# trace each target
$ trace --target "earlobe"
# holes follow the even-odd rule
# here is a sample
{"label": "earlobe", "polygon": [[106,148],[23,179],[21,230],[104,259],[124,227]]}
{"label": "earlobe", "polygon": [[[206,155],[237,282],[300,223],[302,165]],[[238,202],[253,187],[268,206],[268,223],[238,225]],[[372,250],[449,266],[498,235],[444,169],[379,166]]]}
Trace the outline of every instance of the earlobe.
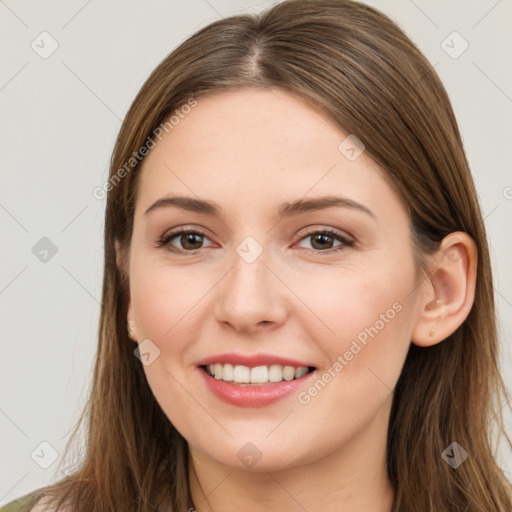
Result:
{"label": "earlobe", "polygon": [[433,257],[428,276],[426,280],[417,320],[412,335],[412,342],[418,346],[427,347],[439,343],[451,335],[464,321],[468,315],[473,304],[475,291],[477,266],[477,251],[476,244],[470,236],[463,232],[455,232],[448,235],[443,239],[437,252]]}
{"label": "earlobe", "polygon": [[133,341],[137,342],[137,339],[134,327],[134,322],[129,320],[127,322],[127,329],[129,338]]}
{"label": "earlobe", "polygon": [[127,306],[127,326],[128,336],[132,341],[137,342],[137,330],[135,321],[133,318],[133,313],[132,306],[130,298],[128,293]]}

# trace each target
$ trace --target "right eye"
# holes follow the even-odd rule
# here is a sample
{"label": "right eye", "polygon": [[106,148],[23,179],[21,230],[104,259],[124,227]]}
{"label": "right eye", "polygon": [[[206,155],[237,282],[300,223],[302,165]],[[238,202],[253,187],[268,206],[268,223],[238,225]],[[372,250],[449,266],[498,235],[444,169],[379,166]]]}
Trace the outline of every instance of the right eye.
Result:
{"label": "right eye", "polygon": [[[202,238],[206,238],[205,234],[195,230],[180,229],[170,233],[166,233],[156,244],[157,247],[164,247],[171,251],[179,253],[192,254],[199,252],[203,247],[195,247],[202,244]],[[176,239],[182,247],[177,247],[171,243]]]}

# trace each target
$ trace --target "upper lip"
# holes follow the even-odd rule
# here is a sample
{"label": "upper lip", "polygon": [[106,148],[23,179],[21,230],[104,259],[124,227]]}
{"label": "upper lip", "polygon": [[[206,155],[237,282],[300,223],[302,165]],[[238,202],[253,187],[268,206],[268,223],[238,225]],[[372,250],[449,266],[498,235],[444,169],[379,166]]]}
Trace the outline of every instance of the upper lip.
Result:
{"label": "upper lip", "polygon": [[203,359],[197,362],[197,366],[204,366],[212,364],[223,364],[242,365],[250,367],[275,365],[299,367],[315,367],[308,362],[301,361],[270,354],[257,354],[247,355],[232,353],[225,353],[212,356]]}

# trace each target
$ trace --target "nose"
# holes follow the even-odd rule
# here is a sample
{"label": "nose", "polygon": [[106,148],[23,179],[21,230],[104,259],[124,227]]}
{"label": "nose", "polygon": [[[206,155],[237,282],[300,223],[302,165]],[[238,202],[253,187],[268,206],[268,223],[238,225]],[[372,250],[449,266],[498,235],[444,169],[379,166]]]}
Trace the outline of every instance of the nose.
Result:
{"label": "nose", "polygon": [[216,289],[215,312],[216,320],[226,327],[241,333],[249,334],[272,330],[283,324],[287,316],[290,291],[272,268],[265,251],[252,262],[248,262],[236,252],[232,260],[232,267]]}

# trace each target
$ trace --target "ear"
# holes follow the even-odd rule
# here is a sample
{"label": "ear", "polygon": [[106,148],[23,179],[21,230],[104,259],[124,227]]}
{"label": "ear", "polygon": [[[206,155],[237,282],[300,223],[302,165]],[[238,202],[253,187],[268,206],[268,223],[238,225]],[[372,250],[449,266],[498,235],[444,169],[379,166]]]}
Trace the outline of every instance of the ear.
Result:
{"label": "ear", "polygon": [[475,242],[466,232],[455,232],[446,236],[442,241],[438,250],[433,257],[428,276],[425,280],[420,304],[419,315],[412,334],[412,342],[419,346],[425,347],[434,345],[442,341],[452,334],[464,321],[467,317],[473,304],[475,291],[477,268],[477,250]]}
{"label": "ear", "polygon": [[129,336],[133,341],[137,341],[136,328],[135,323],[133,318],[133,314],[130,293],[130,288],[129,284],[127,262],[126,255],[119,241],[116,238],[115,242],[116,262],[123,283],[125,299],[127,307],[127,327]]}

